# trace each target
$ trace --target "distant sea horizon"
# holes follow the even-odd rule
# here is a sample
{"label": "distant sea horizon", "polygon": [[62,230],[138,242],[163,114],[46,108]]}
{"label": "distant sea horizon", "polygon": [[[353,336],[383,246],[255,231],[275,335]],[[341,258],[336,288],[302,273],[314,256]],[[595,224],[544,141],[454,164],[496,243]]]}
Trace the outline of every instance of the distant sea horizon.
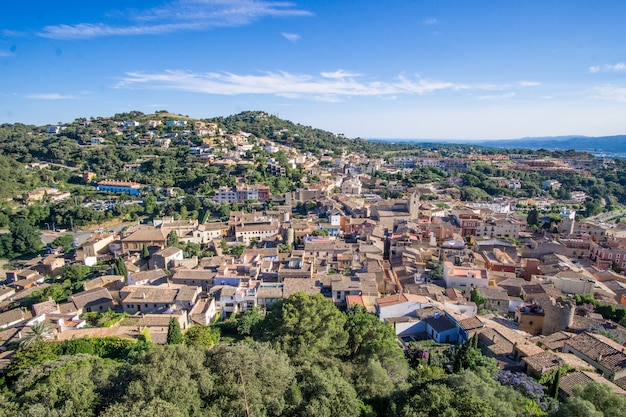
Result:
{"label": "distant sea horizon", "polygon": [[555,150],[573,150],[590,153],[597,157],[626,158],[626,135],[592,137],[581,135],[570,135],[566,136],[546,137],[531,137],[511,139],[439,139],[417,138],[363,138],[369,142],[424,145],[451,145],[474,146],[499,149],[523,149],[536,150],[540,149]]}

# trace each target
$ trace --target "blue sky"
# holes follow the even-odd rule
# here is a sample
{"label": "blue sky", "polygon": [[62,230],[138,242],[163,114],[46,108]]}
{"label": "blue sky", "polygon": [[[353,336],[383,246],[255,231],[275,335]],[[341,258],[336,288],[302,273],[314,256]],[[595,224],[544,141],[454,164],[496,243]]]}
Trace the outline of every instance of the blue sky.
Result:
{"label": "blue sky", "polygon": [[489,139],[578,134],[592,136],[626,134],[626,1],[433,1],[421,0],[281,1],[262,0],[56,1],[7,1],[0,16],[0,123],[24,122],[41,125],[137,110],[148,113],[163,109],[197,118],[224,116],[247,110],[263,110],[298,123],[362,138]]}

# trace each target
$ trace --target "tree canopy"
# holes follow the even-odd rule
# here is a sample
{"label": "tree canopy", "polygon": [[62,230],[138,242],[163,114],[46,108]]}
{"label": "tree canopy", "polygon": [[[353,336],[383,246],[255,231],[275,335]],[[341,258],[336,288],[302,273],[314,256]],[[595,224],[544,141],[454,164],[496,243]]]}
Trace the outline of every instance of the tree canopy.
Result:
{"label": "tree canopy", "polygon": [[[432,342],[421,346],[417,360],[410,351],[404,353],[396,344],[395,331],[362,308],[354,305],[347,313],[342,312],[328,299],[298,293],[272,306],[266,315],[241,328],[241,341],[224,343],[216,339],[219,334],[212,326],[192,326],[183,337],[184,343],[155,346],[146,337],[138,341],[111,337],[75,339],[62,342],[41,341],[19,349],[12,359],[6,378],[0,380],[0,416],[99,416],[112,417],[161,415],[184,416],[210,416],[365,417],[488,416],[499,417],[622,416],[626,401],[604,386],[595,383],[575,390],[575,396],[560,404],[560,411],[541,385],[530,377],[505,371],[497,372],[493,360],[482,356],[473,339],[459,347],[440,346]],[[445,372],[442,366],[458,362],[455,372]]]}

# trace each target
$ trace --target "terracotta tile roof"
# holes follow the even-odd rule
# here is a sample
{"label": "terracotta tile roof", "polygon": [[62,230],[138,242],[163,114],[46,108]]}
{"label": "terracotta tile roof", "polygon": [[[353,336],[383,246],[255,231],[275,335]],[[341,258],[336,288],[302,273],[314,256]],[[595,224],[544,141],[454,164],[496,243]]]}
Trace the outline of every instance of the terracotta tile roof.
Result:
{"label": "terracotta tile roof", "polygon": [[626,367],[626,357],[625,348],[618,343],[604,336],[586,332],[573,336],[570,340],[565,342],[564,349],[565,351],[569,346],[590,359],[597,362],[612,372],[618,372],[622,370]]}
{"label": "terracotta tile roof", "polygon": [[121,284],[124,282],[124,277],[119,275],[104,275],[83,283],[83,290],[86,291],[106,286],[110,284],[116,283]]}
{"label": "terracotta tile roof", "polygon": [[425,297],[420,295],[405,293],[400,294],[392,295],[386,297],[376,298],[376,303],[381,307],[385,307],[403,303],[406,302],[413,302],[426,304],[430,301]]}
{"label": "terracotta tile roof", "polygon": [[311,295],[321,293],[321,286],[319,282],[315,280],[306,278],[285,278],[283,282],[283,297],[287,298],[287,297],[298,292],[303,292]]}
{"label": "terracotta tile roof", "polygon": [[6,312],[0,313],[0,326],[7,326],[15,322],[21,322],[31,317],[29,313],[27,318],[24,313],[20,308],[16,308]]}
{"label": "terracotta tile roof", "polygon": [[149,227],[150,228],[142,228],[135,231],[121,240],[124,242],[129,242],[127,241],[136,242],[142,242],[161,241],[165,242],[167,239],[162,229]]}
{"label": "terracotta tile roof", "polygon": [[72,295],[69,299],[79,308],[96,303],[97,304],[103,303],[109,301],[112,303],[113,300],[111,295],[106,288],[98,288],[87,291],[85,291]]}
{"label": "terracotta tile roof", "polygon": [[557,353],[549,351],[544,351],[544,352],[522,358],[522,360],[531,368],[542,375],[566,364],[576,369],[593,371],[593,367],[592,367],[584,361],[572,354]]}
{"label": "terracotta tile roof", "polygon": [[136,282],[145,281],[151,282],[167,277],[167,274],[163,270],[159,268],[159,269],[140,271],[132,274],[134,279]]}
{"label": "terracotta tile roof", "polygon": [[479,294],[488,300],[503,300],[508,301],[509,299],[507,292],[503,288],[497,287],[483,287],[478,289]]}
{"label": "terracotta tile roof", "polygon": [[564,332],[557,332],[548,336],[542,337],[540,341],[541,345],[551,350],[562,350],[564,343],[576,334],[572,333]]}
{"label": "terracotta tile roof", "polygon": [[493,329],[487,329],[480,333],[479,334],[479,340],[480,344],[486,346],[484,347],[494,355],[504,355],[509,354],[513,352],[514,344],[509,341],[504,337],[497,331]]}
{"label": "terracotta tile roof", "polygon": [[595,382],[609,386],[613,391],[615,393],[619,395],[626,396],[626,391],[604,378],[600,375],[592,372],[580,371],[575,371],[562,376],[559,385],[560,390],[564,392],[568,396],[572,396],[575,387],[580,385],[584,386],[592,382]]}
{"label": "terracotta tile roof", "polygon": [[622,377],[624,378],[616,379],[614,382],[614,384],[623,389],[626,390],[626,377]]}
{"label": "terracotta tile roof", "polygon": [[173,276],[171,280],[179,280],[177,279],[186,280],[190,279],[195,280],[213,280],[216,274],[217,273],[210,270],[198,269],[177,269]]}
{"label": "terracotta tile roof", "polygon": [[121,291],[124,303],[131,303],[135,302],[146,303],[169,303],[173,304],[178,293],[178,289],[173,289],[145,286],[126,286]]}
{"label": "terracotta tile roof", "polygon": [[271,231],[278,230],[279,226],[278,223],[273,223],[269,224],[262,224],[246,225],[238,226],[240,225],[235,226],[235,233],[249,231]]}
{"label": "terracotta tile roof", "polygon": [[444,315],[441,315],[437,317],[430,317],[423,320],[438,333],[454,329],[456,328],[456,325],[449,319]]}
{"label": "terracotta tile roof", "polygon": [[161,256],[165,258],[166,257],[172,256],[182,251],[182,249],[175,247],[169,246],[157,252],[152,256],[157,255]]}
{"label": "terracotta tile roof", "polygon": [[261,285],[257,292],[257,298],[261,298],[261,299],[265,298],[274,299],[282,298],[283,294],[283,286],[281,285],[274,286],[274,285],[270,286],[266,285]]}
{"label": "terracotta tile roof", "polygon": [[469,331],[481,329],[485,326],[484,325],[479,319],[474,316],[475,317],[471,317],[461,320],[459,320],[458,323],[461,328],[466,331]]}
{"label": "terracotta tile roof", "polygon": [[31,306],[31,310],[34,316],[38,316],[45,313],[52,313],[50,312],[59,313],[59,308],[56,302],[52,300],[48,300],[50,301],[46,301],[34,304]]}
{"label": "terracotta tile roof", "polygon": [[347,295],[346,298],[346,302],[348,306],[353,306],[351,305],[357,304],[363,307],[365,307],[365,305],[361,296],[359,295]]}

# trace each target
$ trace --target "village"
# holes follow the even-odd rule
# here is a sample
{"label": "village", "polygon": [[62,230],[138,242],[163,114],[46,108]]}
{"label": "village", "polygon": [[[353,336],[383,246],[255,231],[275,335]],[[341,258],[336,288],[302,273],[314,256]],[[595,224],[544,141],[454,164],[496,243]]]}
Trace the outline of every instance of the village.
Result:
{"label": "village", "polygon": [[[346,311],[358,304],[393,328],[401,346],[428,339],[444,344],[459,344],[475,336],[484,355],[495,358],[501,369],[522,371],[537,378],[565,364],[575,369],[559,382],[562,396],[571,395],[574,386],[594,381],[610,386],[613,391],[626,396],[626,328],[618,324],[626,302],[626,277],[618,271],[626,267],[626,228],[605,221],[607,216],[576,221],[576,208],[587,199],[584,191],[572,192],[566,202],[550,195],[529,199],[502,198],[488,202],[459,201],[459,190],[450,186],[461,179],[449,176],[447,188],[431,182],[404,188],[399,181],[382,182],[373,172],[392,175],[423,167],[435,167],[456,174],[467,171],[475,161],[483,160],[520,170],[562,173],[583,169],[591,163],[600,168],[610,166],[611,160],[564,160],[537,158],[527,155],[488,156],[476,154],[447,158],[434,153],[423,156],[399,156],[387,161],[347,152],[338,157],[319,157],[267,140],[259,142],[270,155],[282,150],[290,167],[299,167],[320,181],[281,195],[271,194],[269,186],[249,184],[240,176],[235,187],[219,187],[211,198],[216,203],[239,203],[248,210],[231,210],[226,221],[205,221],[168,217],[135,223],[118,232],[98,228],[68,254],[59,248],[49,248],[47,256],[32,259],[21,269],[8,271],[0,293],[0,323],[2,347],[14,345],[38,322],[54,328],[54,340],[109,336],[136,338],[147,329],[153,343],[166,343],[169,321],[174,317],[183,331],[194,325],[206,326],[257,308],[262,314],[276,302],[297,293],[321,294]],[[106,267],[63,302],[41,301],[26,307],[19,302],[47,286],[70,265],[95,266],[122,260],[124,275]],[[188,149],[193,158],[215,165],[254,164],[241,157],[253,148],[244,132]],[[135,182],[103,179],[94,184],[99,192],[141,199],[146,186]],[[528,210],[531,206],[543,211],[559,203],[558,218],[542,217],[537,221],[550,223],[547,228],[529,224]],[[108,327],[93,326],[83,314],[112,312],[123,313],[123,318]],[[29,192],[28,201],[55,201],[71,196],[53,189]],[[270,158],[265,169],[274,176],[285,176],[285,166]],[[515,178],[494,178],[505,187],[513,190],[522,186]],[[199,256],[186,254],[181,245],[192,243],[205,249]],[[216,126],[196,123],[197,133],[214,135]],[[544,181],[543,190],[558,189],[559,181]],[[0,356],[7,367],[13,351],[5,349]],[[381,198],[382,192],[394,192],[397,198]],[[84,172],[84,182],[93,181],[90,173]],[[170,146],[168,140],[153,145]],[[139,163],[127,169],[141,169]],[[92,139],[90,145],[102,145]]]}

